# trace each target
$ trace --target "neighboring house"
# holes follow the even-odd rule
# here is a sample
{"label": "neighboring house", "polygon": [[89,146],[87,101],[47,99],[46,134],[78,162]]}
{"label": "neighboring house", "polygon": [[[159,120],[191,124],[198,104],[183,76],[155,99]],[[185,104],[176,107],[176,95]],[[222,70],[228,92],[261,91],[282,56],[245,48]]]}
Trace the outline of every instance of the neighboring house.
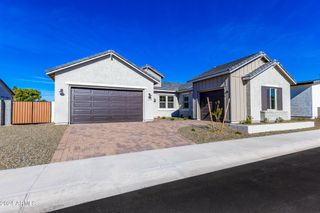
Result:
{"label": "neighboring house", "polygon": [[317,118],[320,117],[320,80],[313,80],[311,81],[299,82],[295,85],[291,87],[291,107],[292,117],[296,117]]}
{"label": "neighboring house", "polygon": [[13,98],[14,93],[13,92],[5,83],[1,78],[0,80],[0,100],[12,100]]}
{"label": "neighboring house", "polygon": [[208,113],[207,96],[215,109],[215,101],[220,100],[220,106],[225,109],[230,97],[230,103],[229,112],[227,118],[228,122],[238,122],[252,116],[254,121],[259,121],[265,117],[271,120],[281,117],[285,119],[290,119],[290,84],[295,84],[294,80],[278,62],[272,61],[262,52],[218,66],[198,76],[186,84],[163,82],[164,75],[150,65],[146,65],[140,68],[112,50],[94,55],[45,71],[55,82],[55,123],[84,123],[130,121],[150,121],[157,117],[169,117],[173,116],[190,117],[197,119],[209,119]]}
{"label": "neighboring house", "polygon": [[1,78],[0,80],[0,125],[10,125],[11,123],[11,101],[13,98],[14,93],[13,92],[5,83]]}

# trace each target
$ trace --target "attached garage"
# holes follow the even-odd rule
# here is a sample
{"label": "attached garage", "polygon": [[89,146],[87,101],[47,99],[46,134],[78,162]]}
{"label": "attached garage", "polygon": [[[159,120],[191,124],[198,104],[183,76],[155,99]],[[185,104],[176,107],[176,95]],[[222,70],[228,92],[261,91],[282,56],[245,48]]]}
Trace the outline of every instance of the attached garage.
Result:
{"label": "attached garage", "polygon": [[146,122],[154,119],[153,107],[154,107],[153,97],[155,84],[159,84],[159,79],[157,79],[147,72],[113,51],[107,51],[58,66],[47,71],[47,73],[55,82],[55,93],[54,120],[56,124],[98,123],[140,121]]}
{"label": "attached garage", "polygon": [[94,123],[117,122],[126,122],[143,121],[143,92],[134,90],[123,90],[105,89],[83,88],[71,88],[70,113],[70,123],[74,124],[79,123]]}
{"label": "attached garage", "polygon": [[[205,92],[201,92],[200,95],[200,104],[201,120],[210,120],[210,116],[209,111],[207,98],[208,96],[211,108],[211,109],[213,112],[216,108],[216,104],[219,100],[219,106],[223,108],[224,109],[224,90],[222,89],[220,90],[211,91]],[[224,110],[223,111],[224,114]]]}

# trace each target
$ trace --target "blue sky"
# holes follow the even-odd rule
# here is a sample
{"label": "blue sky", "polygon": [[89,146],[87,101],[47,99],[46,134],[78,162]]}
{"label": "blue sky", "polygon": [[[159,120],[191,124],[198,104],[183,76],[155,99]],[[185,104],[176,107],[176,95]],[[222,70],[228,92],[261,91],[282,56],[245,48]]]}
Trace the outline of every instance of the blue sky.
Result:
{"label": "blue sky", "polygon": [[32,0],[24,1],[13,1],[1,0],[0,5],[0,76],[10,87],[35,88],[41,90],[45,99],[53,100],[53,81],[44,74],[45,69],[109,49],[114,50],[139,66],[150,64],[166,75],[165,81],[183,82],[208,69],[219,64],[260,51],[265,51],[271,58],[278,59],[297,81],[320,78],[320,3],[316,1],[223,1],[177,1],[172,0],[150,1],[93,1],[36,1]]}

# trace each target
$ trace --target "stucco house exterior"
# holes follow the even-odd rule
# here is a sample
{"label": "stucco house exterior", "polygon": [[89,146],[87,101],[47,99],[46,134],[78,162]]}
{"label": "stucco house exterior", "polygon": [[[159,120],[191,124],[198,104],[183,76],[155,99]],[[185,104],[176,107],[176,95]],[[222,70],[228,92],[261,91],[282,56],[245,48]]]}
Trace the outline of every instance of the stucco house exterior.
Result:
{"label": "stucco house exterior", "polygon": [[207,96],[214,110],[217,100],[222,108],[226,109],[229,102],[227,121],[232,122],[238,122],[245,120],[248,116],[252,116],[254,121],[259,121],[265,118],[273,120],[279,117],[289,120],[291,115],[290,106],[290,86],[296,83],[279,62],[271,60],[265,53],[261,52],[215,67],[197,76],[186,83],[163,82],[164,75],[150,65],[139,67],[112,50],[94,55],[53,68],[46,71],[47,75],[55,81],[55,122],[61,124],[130,121],[151,121],[157,117],[169,117],[174,116],[189,117],[195,119],[209,119]]}
{"label": "stucco house exterior", "polygon": [[292,86],[291,89],[291,106],[292,116],[295,117],[316,118],[320,117],[320,80],[312,80],[310,81],[298,82],[297,84]]}

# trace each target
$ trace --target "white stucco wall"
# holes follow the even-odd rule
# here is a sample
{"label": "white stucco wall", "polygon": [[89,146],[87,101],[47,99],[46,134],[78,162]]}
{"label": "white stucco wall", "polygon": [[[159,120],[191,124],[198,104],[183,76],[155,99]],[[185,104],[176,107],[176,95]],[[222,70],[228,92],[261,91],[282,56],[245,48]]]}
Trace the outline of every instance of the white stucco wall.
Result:
{"label": "white stucco wall", "polygon": [[249,112],[251,116],[252,116],[254,121],[260,121],[261,119],[261,112],[262,106],[261,101],[261,88],[262,86],[273,87],[277,87],[282,88],[283,106],[282,115],[281,117],[286,120],[290,119],[291,117],[290,100],[290,83],[273,67],[272,67],[267,70],[254,78],[250,81],[250,103]]}
{"label": "white stucco wall", "polygon": [[311,117],[316,118],[320,117],[320,115],[318,113],[319,109],[318,109],[320,106],[320,84],[317,84],[312,86],[312,108],[313,116]]}
{"label": "white stucco wall", "polygon": [[295,86],[291,87],[291,115],[295,117],[309,117],[309,118],[313,117],[313,113],[312,90],[312,86],[310,85],[302,85],[298,86]]}
{"label": "white stucco wall", "polygon": [[[156,92],[155,92],[153,97],[154,105],[153,104],[154,110],[154,117],[166,117],[179,116],[179,106],[178,97],[176,93],[175,93]],[[161,95],[170,96],[174,96],[174,108],[170,109],[164,109],[159,107],[159,96]]]}
{"label": "white stucco wall", "polygon": [[[99,88],[126,88],[143,90],[143,115],[144,121],[148,121],[153,120],[154,115],[153,110],[153,100],[148,98],[148,93],[153,94],[153,82],[143,76],[132,68],[120,61],[115,57],[111,58],[109,57],[101,59],[97,61],[73,68],[69,71],[58,73],[56,73],[55,80],[55,116],[54,121],[58,124],[64,124],[69,122],[69,115],[70,87],[75,84],[78,85],[85,84],[85,87],[91,87],[97,84]],[[59,93],[59,89],[63,89],[65,95],[61,96]]]}

